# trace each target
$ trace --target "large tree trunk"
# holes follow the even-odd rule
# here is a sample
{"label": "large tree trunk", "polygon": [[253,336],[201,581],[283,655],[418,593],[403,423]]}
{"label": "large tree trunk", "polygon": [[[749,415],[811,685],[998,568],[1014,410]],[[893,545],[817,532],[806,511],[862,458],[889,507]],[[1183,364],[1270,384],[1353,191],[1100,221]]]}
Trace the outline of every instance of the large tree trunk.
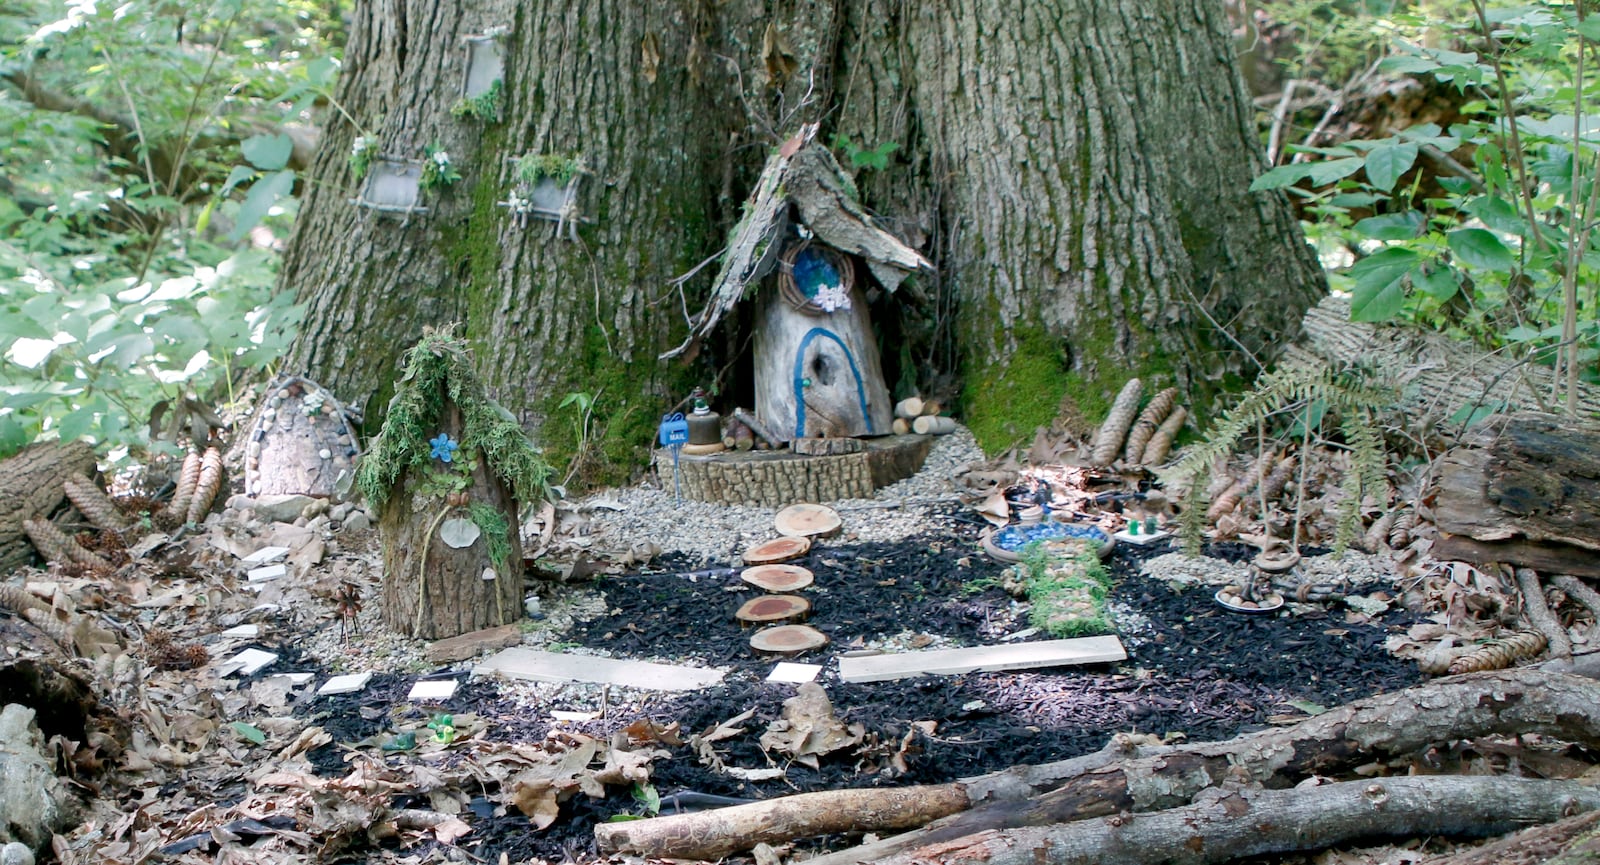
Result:
{"label": "large tree trunk", "polygon": [[[286,363],[350,401],[377,409],[400,352],[426,325],[458,320],[482,357],[493,396],[518,414],[558,456],[571,451],[585,428],[567,416],[546,424],[569,391],[597,394],[592,430],[610,460],[640,463],[655,420],[695,375],[737,398],[750,394],[747,334],[732,315],[727,340],[710,340],[690,370],[655,361],[688,330],[678,311],[695,309],[711,275],[703,271],[679,298],[666,280],[718,251],[766,154],[805,120],[820,119],[860,152],[898,145],[884,169],[861,173],[865,202],[942,267],[923,305],[895,297],[873,308],[889,380],[915,385],[958,370],[967,380],[965,408],[986,445],[998,446],[1069,409],[1095,417],[1129,373],[1180,382],[1203,396],[1226,374],[1252,369],[1219,325],[1264,359],[1289,338],[1323,282],[1284,200],[1246,191],[1263,162],[1219,7],[1208,0],[896,3],[892,0],[801,0],[775,11],[755,0],[678,5],[487,0],[379,0],[358,5],[338,99],[392,154],[418,158],[431,142],[449,151],[464,179],[405,220],[353,208],[354,181],[345,160],[357,129],[331,123],[281,278],[308,303],[308,324]],[[583,155],[593,173],[581,182],[579,242],[553,239],[547,222],[520,229],[498,203],[512,186],[507,158],[525,152]],[[466,58],[458,38],[505,25],[504,122],[486,125],[450,116]]]}

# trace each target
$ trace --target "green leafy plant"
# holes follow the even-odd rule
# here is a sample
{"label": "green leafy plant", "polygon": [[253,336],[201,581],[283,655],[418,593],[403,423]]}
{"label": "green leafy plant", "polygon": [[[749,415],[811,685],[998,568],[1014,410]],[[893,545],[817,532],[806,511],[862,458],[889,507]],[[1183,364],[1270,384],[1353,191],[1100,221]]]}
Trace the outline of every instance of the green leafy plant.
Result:
{"label": "green leafy plant", "polygon": [[502,82],[497,78],[486,92],[474,97],[462,97],[451,108],[451,116],[461,119],[470,119],[485,123],[498,123],[501,119],[503,92]]}
{"label": "green leafy plant", "polygon": [[836,134],[833,140],[833,147],[841,153],[852,169],[860,169],[883,170],[887,168],[889,158],[899,147],[899,143],[892,141],[883,142],[874,147],[868,148],[864,144],[858,145],[849,137],[842,134]]}
{"label": "green leafy plant", "polygon": [[347,159],[354,178],[359,181],[364,178],[370,169],[371,165],[378,157],[379,149],[377,141],[374,137],[359,134],[352,143],[352,147]]}
{"label": "green leafy plant", "polygon": [[425,191],[452,186],[462,178],[448,152],[438,145],[434,144],[425,148],[425,156],[419,186]]}
{"label": "green leafy plant", "polygon": [[[1375,416],[1392,405],[1394,396],[1388,389],[1368,383],[1364,374],[1356,370],[1333,371],[1293,365],[1261,375],[1250,392],[1223,413],[1198,444],[1186,450],[1176,463],[1159,473],[1168,490],[1185,489],[1179,521],[1179,534],[1189,555],[1200,554],[1208,504],[1206,490],[1212,467],[1219,459],[1232,455],[1251,432],[1263,439],[1268,424],[1288,420],[1289,435],[1296,435],[1309,447],[1312,431],[1331,416],[1337,417],[1340,433],[1353,458],[1353,468],[1344,477],[1344,494],[1336,530],[1336,547],[1342,552],[1360,531],[1360,504],[1365,496],[1385,490],[1387,457]],[[1303,484],[1298,495],[1304,496]]]}
{"label": "green leafy plant", "polygon": [[[1578,289],[1600,283],[1600,250],[1592,232],[1600,213],[1600,138],[1592,107],[1600,91],[1594,72],[1600,21],[1579,4],[1540,3],[1496,10],[1476,0],[1460,23],[1431,21],[1449,48],[1401,42],[1379,68],[1387,73],[1430,77],[1467,95],[1460,120],[1447,129],[1422,124],[1382,139],[1352,141],[1333,147],[1288,147],[1299,161],[1274,168],[1256,180],[1253,189],[1284,188],[1303,198],[1317,219],[1309,230],[1322,248],[1351,259],[1333,278],[1334,287],[1350,291],[1353,319],[1372,322],[1407,320],[1470,337],[1489,349],[1509,349],[1535,362],[1555,365],[1571,410],[1578,381],[1596,379],[1595,360],[1600,357],[1600,297]],[[1435,189],[1424,185],[1423,161],[1438,168]]]}
{"label": "green leafy plant", "polygon": [[631,795],[636,807],[635,811],[630,813],[626,812],[612,815],[607,822],[624,822],[649,818],[659,814],[661,802],[659,793],[654,786],[646,782],[635,782],[631,791]]}
{"label": "green leafy plant", "polygon": [[1030,624],[1054,637],[1061,638],[1105,634],[1114,630],[1104,606],[1113,583],[1110,575],[1101,562],[1095,544],[1068,558],[1049,555],[1042,542],[1033,542],[1022,550],[1017,568],[1024,581],[1030,605]]}
{"label": "green leafy plant", "polygon": [[526,153],[514,159],[513,172],[518,182],[530,185],[537,184],[542,178],[549,178],[563,186],[570,182],[575,176],[585,170],[581,157],[562,154],[542,154]]}

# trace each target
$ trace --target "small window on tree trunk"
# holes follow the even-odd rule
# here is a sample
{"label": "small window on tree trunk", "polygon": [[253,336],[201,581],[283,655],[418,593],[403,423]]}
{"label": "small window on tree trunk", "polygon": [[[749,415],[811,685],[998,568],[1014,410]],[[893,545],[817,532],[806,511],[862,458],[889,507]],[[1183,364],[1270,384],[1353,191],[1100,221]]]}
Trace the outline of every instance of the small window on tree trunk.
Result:
{"label": "small window on tree trunk", "polygon": [[426,213],[428,209],[420,204],[421,192],[422,164],[413,161],[387,158],[382,158],[372,164],[360,194],[353,202],[359,206],[382,212],[409,213]]}

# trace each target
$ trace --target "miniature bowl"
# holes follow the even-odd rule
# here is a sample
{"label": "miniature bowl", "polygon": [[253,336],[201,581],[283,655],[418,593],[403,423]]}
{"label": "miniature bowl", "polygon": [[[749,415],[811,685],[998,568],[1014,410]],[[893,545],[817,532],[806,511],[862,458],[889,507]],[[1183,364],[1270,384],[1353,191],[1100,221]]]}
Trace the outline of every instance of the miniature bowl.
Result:
{"label": "miniature bowl", "polygon": [[[1098,527],[1058,522],[1042,522],[1031,524],[1017,524],[1009,525],[985,534],[982,539],[982,547],[993,558],[1000,562],[1014,563],[1020,560],[1021,550],[1033,541],[1042,541],[1047,543],[1064,542],[1084,545],[1095,543],[1099,545],[1098,554],[1101,559],[1107,558],[1115,544],[1115,539]],[[1064,549],[1059,551],[1063,555],[1069,555],[1072,550]]]}

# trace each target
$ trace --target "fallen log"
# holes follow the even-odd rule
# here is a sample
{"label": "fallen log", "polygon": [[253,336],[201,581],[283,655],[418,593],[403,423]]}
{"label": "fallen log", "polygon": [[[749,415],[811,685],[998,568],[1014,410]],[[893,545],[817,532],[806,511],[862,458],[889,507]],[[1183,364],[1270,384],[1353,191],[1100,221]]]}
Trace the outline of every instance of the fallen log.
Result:
{"label": "fallen log", "polygon": [[911,848],[962,838],[976,833],[1170,808],[1185,804],[1207,788],[1243,780],[1281,788],[1315,775],[1332,775],[1372,761],[1412,756],[1454,740],[1534,732],[1577,744],[1600,742],[1600,682],[1576,676],[1524,669],[1452,677],[1393,693],[1374,696],[1289,726],[1255,732],[1221,742],[1148,747],[1122,735],[1100,752],[1056,763],[1020,767],[960,782],[974,808],[902,835],[809,860],[807,865],[843,865],[887,857]]}
{"label": "fallen log", "polygon": [[[1423,865],[1539,865],[1552,862],[1575,841],[1600,827],[1600,811],[1591,811],[1548,824],[1529,828],[1480,846],[1425,860]],[[1591,837],[1583,842],[1593,857],[1596,842]]]}
{"label": "fallen log", "polygon": [[24,532],[23,523],[30,518],[46,516],[66,498],[62,482],[94,471],[95,459],[92,448],[84,442],[67,443],[41,443],[30,445],[0,463],[0,577],[31,561],[35,551]]}
{"label": "fallen log", "polygon": [[777,843],[799,837],[849,831],[890,831],[917,826],[966,808],[968,802],[956,784],[886,789],[854,789],[800,794],[767,801],[709,811],[617,823],[601,823],[594,828],[600,852],[649,851],[643,855],[660,858],[717,859],[762,843]]}
{"label": "fallen log", "polygon": [[1415,776],[1346,782],[1284,790],[1247,789],[1215,792],[1196,804],[1143,814],[1120,815],[1111,819],[994,831],[910,850],[887,858],[855,860],[880,865],[983,863],[990,865],[1152,865],[1156,863],[1218,863],[1259,855],[1321,849],[1359,838],[1406,838],[1421,835],[1474,836],[1501,834],[1527,824],[1555,821],[1576,812],[1600,810],[1600,790],[1572,781],[1472,776]]}
{"label": "fallen log", "polygon": [[[1600,546],[1600,426],[1537,413],[1520,413],[1486,421],[1458,447],[1443,455],[1435,465],[1433,519],[1440,532],[1485,543],[1526,542],[1557,555],[1575,553],[1592,558]],[[1572,572],[1519,557],[1502,559],[1508,563],[1559,573]],[[1502,551],[1514,555],[1520,550],[1502,546]]]}

